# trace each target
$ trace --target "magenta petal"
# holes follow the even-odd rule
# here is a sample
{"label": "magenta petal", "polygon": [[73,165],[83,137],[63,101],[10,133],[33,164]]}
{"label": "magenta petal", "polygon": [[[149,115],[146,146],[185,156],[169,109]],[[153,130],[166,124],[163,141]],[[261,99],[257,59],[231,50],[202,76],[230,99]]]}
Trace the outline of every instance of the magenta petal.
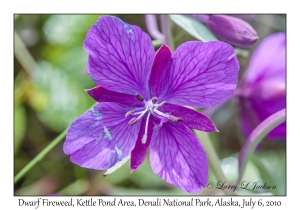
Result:
{"label": "magenta petal", "polygon": [[163,92],[159,98],[159,102],[166,101],[170,103],[195,107],[199,108],[203,108],[219,104],[231,97],[237,85],[238,79],[239,64],[234,51],[231,45],[220,41],[204,42],[191,41],[183,44],[178,47],[172,56],[173,62],[169,62],[167,67],[164,69],[169,71],[169,75],[164,76],[165,92]]}
{"label": "magenta petal", "polygon": [[285,85],[286,75],[286,36],[284,32],[280,32],[268,36],[261,42],[253,54],[250,61],[249,66],[245,74],[242,84],[243,87],[252,85],[256,86],[258,83],[270,81],[271,82],[276,82],[280,85]]}
{"label": "magenta petal", "polygon": [[92,98],[98,102],[113,102],[123,104],[128,106],[139,107],[143,107],[144,105],[144,103],[137,100],[135,96],[117,92],[111,91],[99,86],[96,87],[91,89],[86,90],[86,91]]}
{"label": "magenta petal", "polygon": [[156,54],[153,64],[151,73],[149,81],[149,84],[151,92],[151,96],[154,97],[158,97],[165,86],[164,81],[161,79],[164,75],[164,70],[167,65],[168,62],[171,57],[171,52],[167,45],[163,44],[159,49]]}
{"label": "magenta petal", "polygon": [[285,98],[286,94],[286,91],[285,82],[279,82],[275,80],[276,81],[267,81],[260,82],[256,84],[255,84],[248,87],[245,87],[242,89],[241,96],[249,99],[260,100],[275,100],[279,98]]}
{"label": "magenta petal", "polygon": [[139,28],[140,27],[129,25],[116,17],[108,16],[103,16],[99,18],[97,23],[91,27],[87,34],[84,44],[84,48],[89,55],[88,61],[87,70],[90,75],[97,84],[109,90],[133,95],[137,93],[141,94],[145,98],[149,97],[149,91],[147,86],[155,53],[150,37]]}
{"label": "magenta petal", "polygon": [[148,149],[151,141],[153,129],[154,125],[153,124],[154,117],[151,115],[149,119],[148,126],[146,143],[144,144],[142,143],[142,139],[145,133],[146,121],[147,117],[144,117],[142,122],[141,125],[138,137],[134,148],[131,153],[131,172],[135,170],[141,165],[145,158],[147,154]]}
{"label": "magenta petal", "polygon": [[[285,108],[286,108],[286,99],[283,95],[283,97],[268,101],[264,100],[258,101],[260,100],[247,100],[241,101],[241,114],[240,114],[242,129],[246,139],[247,138],[255,128],[263,121],[273,114]],[[285,140],[286,138],[286,122],[284,122],[278,126],[268,133],[267,137],[272,140]]]}
{"label": "magenta petal", "polygon": [[[283,95],[283,97],[276,100],[266,101],[256,101],[253,103],[254,107],[258,113],[261,119],[261,122],[266,119],[273,114],[281,110],[286,108],[286,99]],[[270,132],[269,132],[267,136],[271,139],[276,140],[286,140],[286,122],[283,122]]]}
{"label": "magenta petal", "polygon": [[160,109],[162,112],[170,114],[176,117],[180,117],[184,120],[179,123],[183,123],[186,126],[190,128],[191,128],[206,132],[216,132],[218,131],[215,126],[213,122],[206,116],[194,110],[181,106],[173,104],[165,103]]}
{"label": "magenta petal", "polygon": [[169,183],[174,185],[188,192],[194,193],[199,192],[201,188],[206,186],[208,179],[208,164],[205,152],[203,148],[193,133],[184,125],[177,123],[171,123],[167,122],[160,129],[153,132],[152,140],[150,146],[150,156],[151,166],[154,172],[164,180]]}
{"label": "magenta petal", "polygon": [[132,125],[127,125],[130,118],[125,118],[124,116],[127,111],[131,110],[133,108],[114,103],[99,103],[92,109],[86,112],[77,119],[70,127],[67,133],[63,149],[66,154],[70,154],[72,162],[83,167],[102,170],[105,170],[113,166],[118,162],[129,155],[133,148],[138,135],[138,132],[140,128],[140,123],[139,121]]}

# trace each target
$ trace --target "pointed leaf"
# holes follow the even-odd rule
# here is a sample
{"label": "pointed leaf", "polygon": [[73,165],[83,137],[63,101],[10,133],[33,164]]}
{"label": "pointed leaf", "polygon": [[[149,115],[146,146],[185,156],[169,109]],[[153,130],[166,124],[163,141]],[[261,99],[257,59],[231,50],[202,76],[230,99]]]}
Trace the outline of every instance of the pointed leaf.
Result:
{"label": "pointed leaf", "polygon": [[212,33],[204,24],[193,18],[188,16],[182,15],[169,15],[172,21],[173,21],[178,25],[185,30],[191,35],[197,39],[198,39],[205,42],[216,40],[218,40]]}

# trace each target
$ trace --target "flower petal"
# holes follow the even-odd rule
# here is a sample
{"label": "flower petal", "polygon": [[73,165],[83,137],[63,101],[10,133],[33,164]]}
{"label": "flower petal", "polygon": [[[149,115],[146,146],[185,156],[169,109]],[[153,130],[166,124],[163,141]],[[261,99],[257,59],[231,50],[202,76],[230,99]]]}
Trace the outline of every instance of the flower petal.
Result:
{"label": "flower petal", "polygon": [[164,71],[163,82],[165,85],[165,90],[159,98],[159,102],[166,101],[170,103],[195,107],[199,108],[203,108],[219,104],[231,97],[236,87],[238,80],[239,63],[235,55],[234,49],[229,44],[219,41],[204,42],[190,41],[191,42],[186,42],[178,47],[172,56],[173,62],[169,62]]}
{"label": "flower petal", "polygon": [[135,96],[117,92],[111,91],[99,86],[96,87],[91,89],[86,90],[86,91],[92,98],[98,102],[113,102],[123,104],[128,106],[139,107],[143,107],[144,105],[144,103],[139,101]]}
{"label": "flower petal", "polygon": [[125,118],[124,116],[127,111],[132,110],[132,107],[125,106],[115,103],[101,103],[94,106],[94,108],[86,112],[77,119],[70,127],[67,133],[66,140],[64,144],[64,152],[67,154],[71,154],[71,161],[83,167],[104,170],[110,168],[129,155],[133,148],[138,135],[138,132],[140,128],[140,123],[139,121],[132,125],[127,125],[131,117]]}
{"label": "flower petal", "polygon": [[170,50],[167,45],[163,44],[156,53],[152,68],[151,75],[150,74],[149,84],[151,92],[151,96],[154,97],[158,97],[163,89],[164,89],[165,84],[162,82],[165,82],[161,79],[163,75],[163,72],[172,54]]}
{"label": "flower petal", "polygon": [[[249,99],[247,100],[241,101],[241,116],[240,114],[242,128],[245,138],[249,138],[248,137],[255,128],[263,121],[273,114],[285,108],[286,108],[286,99],[284,95],[283,97],[274,99],[275,100],[263,100],[265,101],[253,100]],[[271,140],[285,140],[286,138],[286,121],[275,128],[270,132],[268,133],[267,137]]]}
{"label": "flower petal", "polygon": [[147,154],[148,149],[151,141],[153,129],[154,125],[153,124],[154,117],[151,115],[150,115],[148,124],[147,137],[145,144],[142,143],[142,138],[143,138],[145,133],[146,121],[147,117],[144,117],[142,122],[141,125],[138,137],[134,148],[131,153],[131,172],[132,172],[138,168],[141,165],[145,158]]}
{"label": "flower petal", "polygon": [[253,54],[250,61],[249,66],[245,74],[244,79],[241,86],[249,86],[253,84],[255,86],[259,83],[268,81],[272,82],[276,82],[279,84],[285,85],[286,75],[286,36],[284,32],[280,32],[268,36],[261,42]]}
{"label": "flower petal", "polygon": [[215,126],[213,122],[206,116],[196,111],[182,106],[166,103],[159,109],[164,113],[167,113],[175,116],[176,117],[180,117],[184,120],[179,123],[183,123],[186,126],[190,128],[191,128],[206,132],[216,132],[218,131]]}
{"label": "flower petal", "polygon": [[84,44],[85,49],[89,55],[87,69],[87,71],[97,84],[109,90],[133,95],[137,93],[148,99],[149,95],[148,86],[146,85],[148,81],[155,53],[150,37],[139,28],[139,27],[128,24],[116,17],[110,16],[103,16],[99,18],[97,23],[91,27],[87,34]]}
{"label": "flower petal", "polygon": [[201,188],[206,186],[208,179],[208,162],[203,148],[193,133],[185,126],[181,124],[167,122],[160,129],[153,132],[152,140],[150,146],[150,156],[151,166],[154,172],[164,180],[169,183],[174,185],[188,192],[194,193],[199,192]]}
{"label": "flower petal", "polygon": [[260,122],[259,116],[257,116],[257,114],[255,110],[253,110],[252,106],[251,101],[246,100],[241,98],[239,103],[240,111],[241,129],[246,139],[248,138],[248,137],[254,129]]}
{"label": "flower petal", "polygon": [[107,170],[103,175],[105,178],[108,174],[109,175],[114,172],[120,168],[125,164],[127,163],[131,156],[129,154],[128,156],[124,158],[112,167],[108,169]]}

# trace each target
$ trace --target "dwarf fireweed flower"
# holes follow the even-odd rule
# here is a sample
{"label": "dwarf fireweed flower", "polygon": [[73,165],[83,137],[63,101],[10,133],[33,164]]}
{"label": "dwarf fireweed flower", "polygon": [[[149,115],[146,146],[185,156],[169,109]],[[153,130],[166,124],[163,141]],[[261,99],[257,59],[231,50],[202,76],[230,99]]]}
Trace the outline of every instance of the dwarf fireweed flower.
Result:
{"label": "dwarf fireweed flower", "polygon": [[130,159],[131,172],[137,169],[144,160],[148,150],[150,147],[150,159],[152,170],[165,181],[178,187],[188,192],[198,192],[208,182],[208,164],[205,151],[193,133],[189,128],[196,129],[206,132],[213,132],[218,131],[209,118],[196,111],[184,106],[201,107],[208,107],[221,103],[233,95],[238,79],[239,64],[232,47],[224,42],[217,41],[204,43],[197,41],[187,42],[179,46],[173,54],[166,45],[162,45],[156,54],[150,37],[137,26],[129,25],[116,17],[108,16],[102,16],[95,25],[90,28],[84,42],[84,48],[89,55],[87,67],[87,72],[99,86],[92,89],[86,90],[88,94],[100,103],[96,105],[73,122],[68,131],[64,145],[64,152],[69,155],[72,162],[86,168],[102,170],[108,170],[105,175],[112,172]]}
{"label": "dwarf fireweed flower", "polygon": [[[236,92],[239,97],[240,116],[241,120],[242,130],[245,136],[248,137],[254,129],[257,126],[264,120],[276,112],[286,108],[286,87],[285,83],[286,77],[286,38],[285,33],[280,32],[268,36],[263,40],[254,52],[247,70],[244,76],[239,90]],[[286,139],[286,123],[284,122],[270,132],[267,137],[271,140],[275,140]]]}

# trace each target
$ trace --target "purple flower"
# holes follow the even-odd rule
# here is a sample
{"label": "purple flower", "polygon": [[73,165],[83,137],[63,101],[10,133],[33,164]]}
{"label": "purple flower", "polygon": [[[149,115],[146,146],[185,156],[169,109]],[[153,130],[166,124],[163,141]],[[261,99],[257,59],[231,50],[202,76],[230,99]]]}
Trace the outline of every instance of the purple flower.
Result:
{"label": "purple flower", "polygon": [[[250,62],[248,70],[246,72],[241,84],[240,90],[238,90],[239,100],[241,111],[240,115],[242,124],[242,129],[246,137],[248,137],[255,127],[268,117],[280,110],[286,108],[286,91],[285,87],[286,73],[286,38],[285,33],[281,32],[270,35],[263,40],[254,52]],[[286,138],[286,123],[283,123],[268,134],[269,139],[273,140]]]}
{"label": "purple flower", "polygon": [[79,117],[69,128],[64,145],[64,152],[69,155],[72,162],[86,168],[102,170],[108,169],[107,175],[131,158],[131,171],[136,170],[144,160],[149,147],[152,170],[164,180],[188,192],[197,192],[206,185],[208,178],[208,164],[205,152],[197,139],[189,128],[197,129],[206,132],[213,132],[217,131],[212,121],[207,117],[198,112],[183,106],[204,107],[213,106],[222,102],[231,97],[237,84],[239,65],[232,47],[225,43],[218,41],[204,43],[196,41],[187,42],[179,46],[173,54],[165,44],[155,53],[150,37],[138,27],[122,22],[119,18],[108,16],[102,16],[98,21],[88,32],[83,46],[89,55],[88,59],[87,72],[99,86],[87,91],[90,96],[100,103]]}

